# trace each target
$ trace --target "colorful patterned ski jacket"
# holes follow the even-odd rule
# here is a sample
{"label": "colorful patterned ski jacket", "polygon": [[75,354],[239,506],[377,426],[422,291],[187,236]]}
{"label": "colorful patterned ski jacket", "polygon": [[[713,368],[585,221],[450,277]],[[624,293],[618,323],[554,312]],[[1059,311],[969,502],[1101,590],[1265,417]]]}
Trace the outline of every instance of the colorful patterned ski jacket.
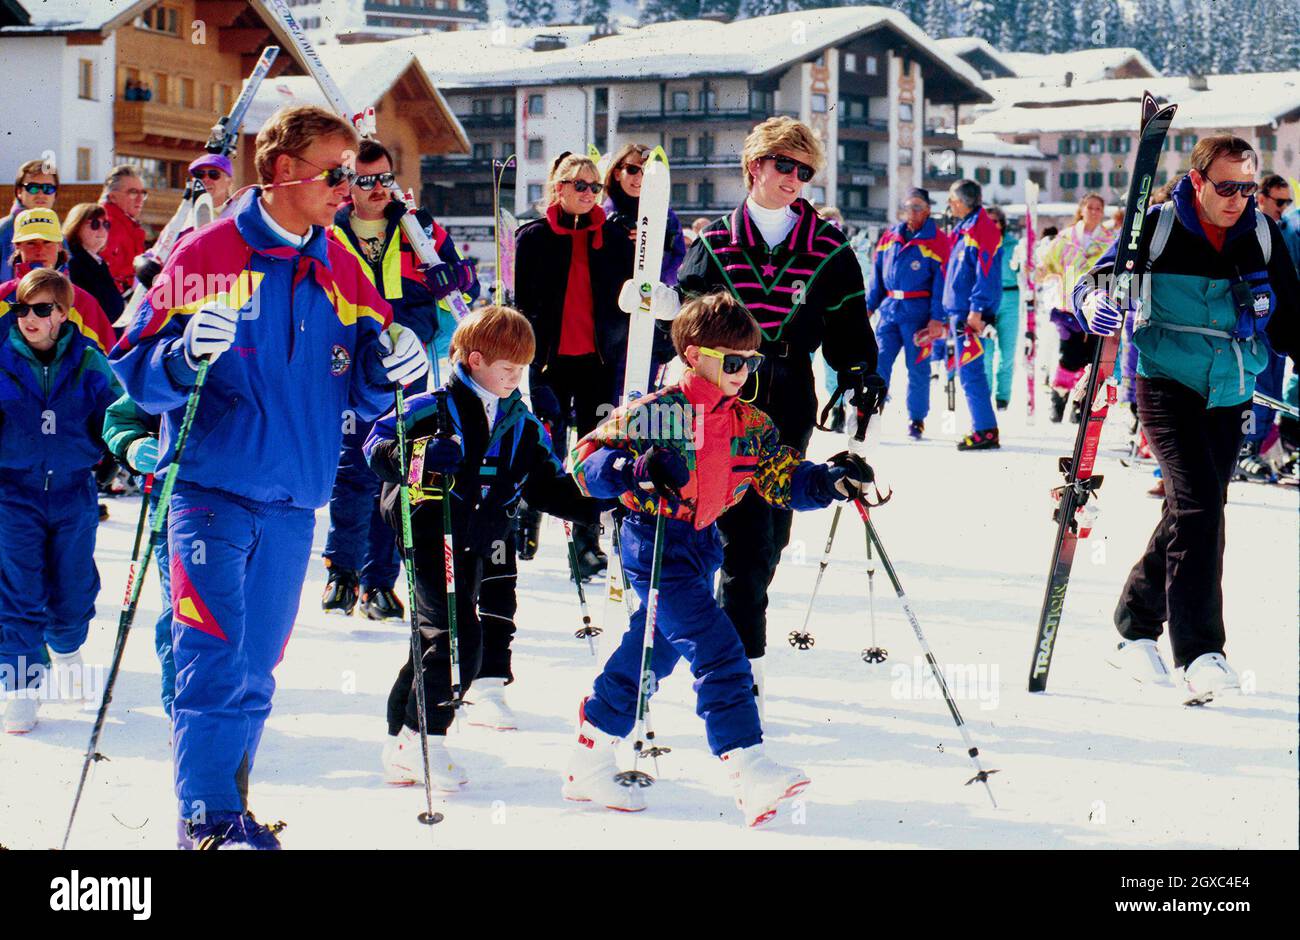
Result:
{"label": "colorful patterned ski jacket", "polygon": [[1099,226],[1090,242],[1085,246],[1082,240],[1082,222],[1080,221],[1060,232],[1051,242],[1038,268],[1039,277],[1053,274],[1061,277],[1063,304],[1069,304],[1075,286],[1081,277],[1090,272],[1101,257],[1107,253],[1117,238],[1117,230]]}
{"label": "colorful patterned ski jacket", "polygon": [[982,207],[957,222],[951,234],[951,245],[943,293],[942,304],[948,317],[956,317],[963,323],[969,313],[978,312],[986,322],[993,322],[1002,300],[1002,265],[1000,255],[1002,239],[998,225]]}
{"label": "colorful patterned ski jacket", "polygon": [[780,443],[780,437],[768,415],[735,397],[725,397],[719,387],[689,370],[681,381],[615,411],[611,418],[579,441],[572,453],[572,473],[583,493],[601,499],[615,499],[632,511],[653,516],[658,513],[654,496],[626,489],[626,464],[656,445],[677,451],[690,470],[690,480],[681,490],[683,501],[674,508],[666,507],[665,516],[691,522],[698,531],[709,526],[728,509],[737,504],[751,486],[772,506],[803,511],[826,506],[809,492],[810,474],[820,465],[800,459],[799,452]]}
{"label": "colorful patterned ski jacket", "polygon": [[349,412],[361,421],[377,417],[393,398],[380,358],[379,335],[391,322],[391,310],[350,254],[315,227],[302,251],[284,244],[262,218],[259,191],[232,218],[216,221],[182,240],[173,251],[127,331],[110,354],[110,362],[131,397],[149,413],[163,414],[158,475],[168,468],[188,397],[198,375],[185,360],[183,332],[191,316],[209,302],[223,302],[242,311],[234,345],[210,367],[177,479],[256,501],[316,509],[328,501],[336,470],[344,420]]}
{"label": "colorful patterned ski jacket", "polygon": [[[72,309],[68,311],[68,319],[93,345],[106,355],[116,340],[116,334],[109,319],[94,296],[73,284],[74,297]],[[3,319],[9,312],[10,306],[16,302],[17,288],[22,278],[32,270],[32,265],[21,263],[14,268],[15,278],[0,284],[0,335],[13,324]],[[67,277],[66,268],[60,271]]]}
{"label": "colorful patterned ski jacket", "polygon": [[47,490],[87,484],[91,469],[103,455],[102,429],[105,410],[122,392],[102,353],[69,322],[63,324],[50,363],[43,363],[16,328],[0,339],[0,479]]}
{"label": "colorful patterned ski jacket", "polygon": [[768,247],[743,202],[729,215],[714,221],[691,246],[679,271],[678,289],[686,298],[723,290],[740,299],[759,322],[764,338],[759,350],[768,358],[756,376],[757,390],[753,404],[773,420],[783,441],[801,451],[806,447],[815,422],[817,403],[810,356],[820,347],[829,365],[838,371],[861,364],[867,373],[876,370],[878,348],[867,315],[862,269],[845,235],[831,223],[821,219],[808,201],[799,198],[790,206],[799,219],[783,243]]}
{"label": "colorful patterned ski jacket", "polygon": [[921,319],[944,320],[943,289],[949,250],[948,238],[938,229],[933,219],[927,219],[919,231],[913,234],[904,221],[885,231],[877,244],[874,253],[866,300],[867,309],[878,312],[882,322],[900,321],[910,323]]}

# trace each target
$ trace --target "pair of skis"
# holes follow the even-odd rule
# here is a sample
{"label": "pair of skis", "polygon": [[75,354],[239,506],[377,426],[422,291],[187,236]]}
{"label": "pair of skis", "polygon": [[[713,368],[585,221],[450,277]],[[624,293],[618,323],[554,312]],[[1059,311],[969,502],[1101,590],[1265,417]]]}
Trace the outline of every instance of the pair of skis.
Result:
{"label": "pair of skis", "polygon": [[[1118,331],[1096,344],[1082,400],[1089,413],[1081,420],[1072,456],[1060,458],[1059,465],[1065,477],[1064,484],[1053,491],[1058,502],[1054,517],[1057,531],[1031,662],[1028,686],[1030,692],[1045,692],[1065,602],[1077,542],[1090,532],[1089,502],[1102,483],[1102,476],[1093,474],[1103,423],[1110,407],[1117,399],[1117,386],[1113,377],[1120,339]],[[1139,139],[1123,222],[1118,238],[1110,297],[1120,309],[1125,309],[1138,286],[1137,279],[1147,263],[1142,250],[1142,233],[1163,143],[1173,119],[1177,105],[1159,106],[1150,92],[1144,92]]]}
{"label": "pair of skis", "polygon": [[1034,277],[1034,256],[1036,244],[1036,234],[1039,185],[1029,179],[1025,184],[1026,200],[1025,231],[1025,255],[1021,270],[1021,305],[1023,312],[1027,390],[1027,415],[1029,423],[1034,423],[1036,400],[1036,299]]}

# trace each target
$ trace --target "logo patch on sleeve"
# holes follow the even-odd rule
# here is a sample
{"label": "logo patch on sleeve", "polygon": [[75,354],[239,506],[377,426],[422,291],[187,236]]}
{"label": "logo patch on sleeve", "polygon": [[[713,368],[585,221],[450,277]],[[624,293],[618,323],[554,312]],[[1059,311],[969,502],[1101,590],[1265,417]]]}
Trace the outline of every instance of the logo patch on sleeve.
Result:
{"label": "logo patch on sleeve", "polygon": [[351,363],[351,357],[347,349],[341,345],[335,344],[332,349],[330,363],[330,371],[333,376],[342,376],[349,370]]}

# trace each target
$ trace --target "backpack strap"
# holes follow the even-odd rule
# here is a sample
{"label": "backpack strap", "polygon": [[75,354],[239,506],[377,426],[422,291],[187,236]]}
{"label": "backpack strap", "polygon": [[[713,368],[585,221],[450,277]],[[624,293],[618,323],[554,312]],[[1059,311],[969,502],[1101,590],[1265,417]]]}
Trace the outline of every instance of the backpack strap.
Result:
{"label": "backpack strap", "polygon": [[1267,217],[1257,209],[1256,214],[1256,236],[1260,246],[1265,267],[1270,263],[1272,244],[1271,233],[1269,229]]}
{"label": "backpack strap", "polygon": [[1159,215],[1149,248],[1147,262],[1147,269],[1151,268],[1162,253],[1168,242],[1176,217],[1173,201],[1169,200],[1159,206]]}

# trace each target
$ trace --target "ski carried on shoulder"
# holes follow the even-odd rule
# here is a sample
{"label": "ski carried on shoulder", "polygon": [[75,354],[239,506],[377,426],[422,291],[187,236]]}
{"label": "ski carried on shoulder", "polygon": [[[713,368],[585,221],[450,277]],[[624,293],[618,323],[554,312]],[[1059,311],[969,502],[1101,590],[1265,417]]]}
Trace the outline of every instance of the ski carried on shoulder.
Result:
{"label": "ski carried on shoulder", "polygon": [[[177,210],[165,226],[152,247],[145,253],[157,273],[166,261],[182,233],[191,228],[197,229],[211,221],[214,214],[210,197],[199,178],[190,177]],[[267,76],[280,51],[279,46],[266,46],[229,112],[214,125],[205,148],[206,152],[229,157],[235,150],[247,111],[263,81]],[[147,294],[148,285],[137,281],[130,298],[114,326],[123,327],[131,322]]]}
{"label": "ski carried on shoulder", "polygon": [[[1058,460],[1066,482],[1052,492],[1058,502],[1054,516],[1057,530],[1047,584],[1036,635],[1028,683],[1029,692],[1045,691],[1062,615],[1077,542],[1090,534],[1094,509],[1088,502],[1100,487],[1103,477],[1093,474],[1103,424],[1110,406],[1118,399],[1113,375],[1120,339],[1119,331],[1096,344],[1082,400],[1087,411],[1086,418],[1081,421],[1072,456]],[[1118,239],[1110,295],[1120,308],[1124,309],[1146,260],[1141,255],[1142,232],[1162,146],[1177,108],[1176,104],[1160,108],[1150,92],[1143,92],[1141,128],[1123,222]]]}

